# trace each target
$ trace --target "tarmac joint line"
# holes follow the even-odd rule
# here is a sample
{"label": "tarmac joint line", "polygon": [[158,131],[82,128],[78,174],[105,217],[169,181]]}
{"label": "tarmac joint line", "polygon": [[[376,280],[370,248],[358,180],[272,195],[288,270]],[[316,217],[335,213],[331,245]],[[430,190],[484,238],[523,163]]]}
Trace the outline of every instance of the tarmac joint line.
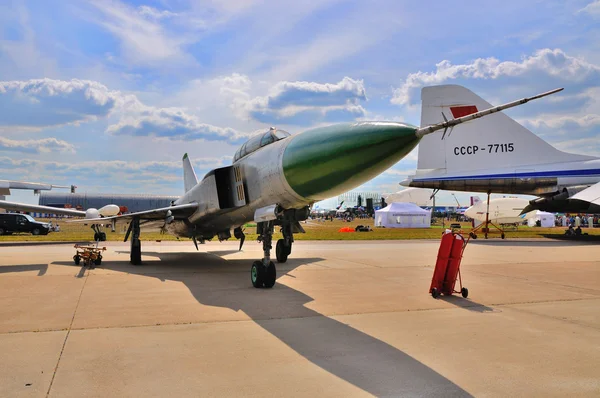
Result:
{"label": "tarmac joint line", "polygon": [[[69,325],[56,365],[51,379],[49,387],[47,392],[46,397],[49,397],[53,384],[56,375],[60,364],[61,359],[73,325],[74,321],[81,299],[85,286],[90,275],[89,269],[88,270],[77,301],[73,314],[72,318]],[[86,268],[84,266],[82,269]]]}

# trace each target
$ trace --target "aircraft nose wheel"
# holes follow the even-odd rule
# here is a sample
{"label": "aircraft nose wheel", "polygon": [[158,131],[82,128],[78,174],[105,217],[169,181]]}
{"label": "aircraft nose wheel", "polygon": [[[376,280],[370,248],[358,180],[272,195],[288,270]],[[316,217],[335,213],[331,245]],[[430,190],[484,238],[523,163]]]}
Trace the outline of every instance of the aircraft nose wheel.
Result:
{"label": "aircraft nose wheel", "polygon": [[263,287],[265,270],[263,265],[261,261],[256,261],[252,264],[251,271],[251,282],[255,288],[259,288]]}
{"label": "aircraft nose wheel", "polygon": [[274,286],[276,279],[276,268],[274,263],[271,260],[266,268],[263,264],[262,261],[258,260],[252,264],[251,271],[251,282],[255,288],[271,288]]}

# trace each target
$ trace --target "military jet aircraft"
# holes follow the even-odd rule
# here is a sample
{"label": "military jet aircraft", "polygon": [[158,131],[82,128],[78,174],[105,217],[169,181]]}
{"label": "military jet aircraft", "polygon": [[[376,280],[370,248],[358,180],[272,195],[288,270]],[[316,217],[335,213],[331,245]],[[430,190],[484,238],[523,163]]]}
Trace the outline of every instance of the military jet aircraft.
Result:
{"label": "military jet aircraft", "polygon": [[[283,237],[277,241],[275,250],[277,262],[285,262],[292,251],[294,233],[303,232],[300,222],[307,219],[312,203],[344,193],[365,183],[395,164],[416,147],[422,137],[443,129],[444,133],[456,125],[492,114],[563,90],[557,89],[548,92],[421,128],[404,123],[394,122],[366,122],[346,123],[317,128],[293,135],[275,128],[250,138],[234,155],[232,165],[214,169],[198,180],[187,154],[183,156],[184,182],[185,193],[170,206],[141,212],[104,217],[95,209],[88,209],[87,217],[79,222],[92,223],[129,222],[129,227],[124,239],[131,242],[130,260],[133,265],[141,264],[140,229],[146,226],[158,226],[175,236],[192,238],[195,244],[215,238],[225,240],[230,238],[232,228],[234,237],[241,240],[240,249],[245,238],[242,227],[246,222],[255,221],[264,256],[251,265],[251,280],[254,287],[273,288],[276,278],[276,266],[271,260],[272,238],[275,227],[280,227]],[[0,201],[0,207],[37,211],[49,211],[38,206],[21,206]],[[72,210],[61,214],[86,216],[84,212]]]}

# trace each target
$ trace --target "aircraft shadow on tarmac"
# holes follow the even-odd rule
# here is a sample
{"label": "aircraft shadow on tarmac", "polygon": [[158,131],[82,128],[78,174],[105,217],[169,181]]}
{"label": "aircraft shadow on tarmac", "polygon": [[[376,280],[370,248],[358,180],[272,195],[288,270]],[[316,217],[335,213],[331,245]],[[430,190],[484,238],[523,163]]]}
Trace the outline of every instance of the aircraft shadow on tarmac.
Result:
{"label": "aircraft shadow on tarmac", "polygon": [[38,271],[38,276],[42,276],[46,274],[48,268],[48,264],[32,264],[28,265],[14,265],[4,266],[0,267],[0,274],[5,273],[25,272],[30,271]]}
{"label": "aircraft shadow on tarmac", "polygon": [[[147,261],[143,266],[133,266],[124,261],[104,261],[99,268],[158,278],[162,280],[179,281],[186,285],[197,301],[204,305],[222,307],[244,312],[257,324],[306,359],[328,372],[375,396],[471,396],[467,392],[429,367],[394,347],[378,339],[337,320],[328,317],[306,307],[313,298],[282,283],[277,283],[273,289],[256,290],[250,285],[248,259],[224,259],[219,256],[238,252],[235,251],[200,253],[166,253],[144,252],[143,256],[157,257],[161,261]],[[278,279],[302,265],[321,261],[321,258],[290,259],[284,264],[278,264]],[[74,264],[57,262],[53,264]]]}

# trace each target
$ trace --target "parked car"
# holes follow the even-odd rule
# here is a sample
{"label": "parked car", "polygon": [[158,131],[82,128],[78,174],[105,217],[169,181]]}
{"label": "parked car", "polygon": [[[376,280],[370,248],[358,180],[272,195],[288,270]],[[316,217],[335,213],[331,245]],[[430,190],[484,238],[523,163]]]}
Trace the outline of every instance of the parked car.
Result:
{"label": "parked car", "polygon": [[30,233],[34,235],[47,235],[50,230],[48,223],[39,222],[29,215],[13,213],[0,213],[0,235],[17,232],[23,232]]}

